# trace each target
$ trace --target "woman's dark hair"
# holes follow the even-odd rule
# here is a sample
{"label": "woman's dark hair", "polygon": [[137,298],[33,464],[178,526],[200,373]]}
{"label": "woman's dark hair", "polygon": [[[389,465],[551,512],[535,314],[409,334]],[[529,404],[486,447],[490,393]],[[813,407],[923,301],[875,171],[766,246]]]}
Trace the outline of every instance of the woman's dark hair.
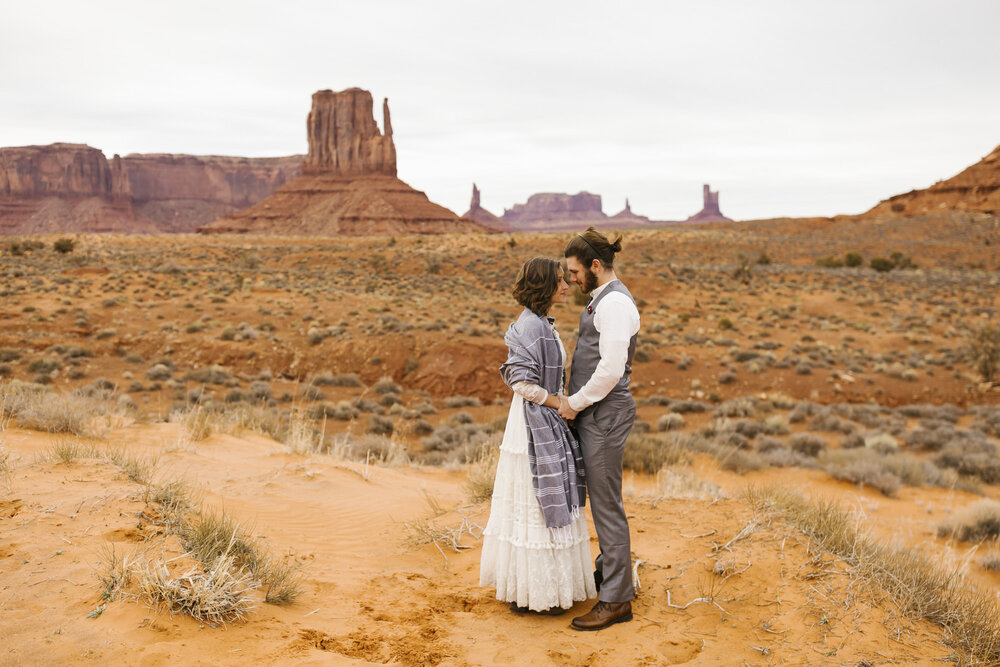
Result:
{"label": "woman's dark hair", "polygon": [[621,241],[623,236],[619,235],[613,243],[603,234],[591,226],[581,234],[577,234],[567,243],[564,254],[567,257],[575,257],[580,263],[589,268],[595,258],[607,268],[613,268],[615,255],[622,250]]}
{"label": "woman's dark hair", "polygon": [[549,310],[554,296],[558,288],[560,264],[556,260],[543,257],[537,257],[526,261],[518,273],[511,293],[517,302],[539,316],[546,316]]}

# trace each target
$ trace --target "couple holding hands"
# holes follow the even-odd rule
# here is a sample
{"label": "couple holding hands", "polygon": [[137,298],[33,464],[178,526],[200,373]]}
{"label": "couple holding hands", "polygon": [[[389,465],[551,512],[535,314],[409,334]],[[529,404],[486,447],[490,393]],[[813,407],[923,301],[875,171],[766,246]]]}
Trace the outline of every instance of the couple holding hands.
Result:
{"label": "couple holding hands", "polygon": [[[531,258],[518,272],[512,295],[525,309],[504,335],[509,357],[499,371],[514,393],[500,449],[489,520],[484,532],[479,585],[496,587],[496,598],[510,603],[512,612],[560,615],[578,601],[599,598],[590,612],[571,621],[575,630],[596,630],[632,619],[631,602],[633,598],[629,529],[622,499],[622,456],[635,416],[635,404],[628,385],[640,321],[635,301],[614,272],[614,258],[621,249],[621,236],[613,242],[592,227],[570,239],[565,249],[567,277],[557,259]],[[566,393],[566,354],[549,309],[567,298],[567,278],[592,298],[580,316],[579,331]],[[600,549],[592,568],[586,516],[582,513],[588,494]]]}

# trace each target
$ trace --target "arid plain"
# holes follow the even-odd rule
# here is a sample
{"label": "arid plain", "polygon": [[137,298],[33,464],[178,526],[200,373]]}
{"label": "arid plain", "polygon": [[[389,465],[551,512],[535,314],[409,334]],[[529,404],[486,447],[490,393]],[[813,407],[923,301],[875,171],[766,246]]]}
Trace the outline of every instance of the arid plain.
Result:
{"label": "arid plain", "polygon": [[[497,371],[505,356],[502,334],[517,312],[508,287],[525,258],[561,255],[564,234],[472,234],[324,239],[235,236],[75,236],[71,252],[53,251],[54,236],[9,238],[0,249],[0,570],[0,663],[243,664],[260,661],[302,663],[645,665],[674,664],[990,664],[1000,659],[996,594],[1000,564],[1000,392],[985,377],[971,341],[998,326],[1000,225],[994,216],[958,213],[905,219],[780,220],[625,231],[619,274],[639,300],[642,328],[632,383],[640,414],[626,453],[626,495],[639,588],[635,620],[597,633],[574,633],[566,617],[516,617],[478,582],[479,533],[489,512],[490,473],[510,399]],[[570,301],[553,312],[571,350],[580,304]]]}

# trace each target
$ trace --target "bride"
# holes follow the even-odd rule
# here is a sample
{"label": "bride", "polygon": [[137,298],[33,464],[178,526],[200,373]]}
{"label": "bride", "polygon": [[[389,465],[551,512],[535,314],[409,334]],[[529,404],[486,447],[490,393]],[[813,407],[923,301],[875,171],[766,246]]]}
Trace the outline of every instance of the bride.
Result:
{"label": "bride", "polygon": [[582,511],[585,497],[584,471],[580,446],[557,410],[565,382],[565,350],[548,312],[554,304],[565,301],[568,288],[558,261],[546,258],[534,258],[523,264],[511,293],[524,310],[504,335],[509,354],[500,370],[504,380],[514,393],[500,449],[489,520],[485,529],[481,557],[480,586],[495,586],[497,599],[510,602],[511,611],[561,614],[577,602],[596,597],[586,517]]}

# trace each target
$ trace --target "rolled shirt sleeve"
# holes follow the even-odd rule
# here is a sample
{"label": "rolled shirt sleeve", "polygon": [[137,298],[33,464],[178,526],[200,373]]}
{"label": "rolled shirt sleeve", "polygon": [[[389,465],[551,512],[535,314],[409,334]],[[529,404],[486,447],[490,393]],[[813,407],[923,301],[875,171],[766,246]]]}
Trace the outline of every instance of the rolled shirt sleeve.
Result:
{"label": "rolled shirt sleeve", "polygon": [[638,333],[640,323],[638,310],[627,296],[619,292],[615,292],[606,296],[598,305],[594,315],[594,325],[599,333],[599,350],[601,358],[592,376],[579,391],[568,398],[569,404],[574,411],[580,411],[605,398],[621,379],[625,372],[630,341],[632,336]]}
{"label": "rolled shirt sleeve", "polygon": [[513,391],[521,396],[526,400],[539,404],[543,404],[547,400],[549,393],[544,388],[539,385],[527,382],[517,382],[512,387]]}

